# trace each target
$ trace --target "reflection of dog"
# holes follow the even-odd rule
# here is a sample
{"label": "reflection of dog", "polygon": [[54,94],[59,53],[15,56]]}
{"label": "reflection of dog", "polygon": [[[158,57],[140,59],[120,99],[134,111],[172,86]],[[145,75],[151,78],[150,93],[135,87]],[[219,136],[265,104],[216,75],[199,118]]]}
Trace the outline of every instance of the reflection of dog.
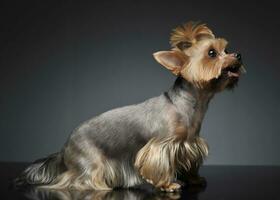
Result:
{"label": "reflection of dog", "polygon": [[[82,199],[95,200],[143,200],[147,199],[152,200],[173,200],[180,199],[181,197],[180,193],[165,193],[153,191],[142,189],[130,189],[106,190],[87,190],[83,191],[69,190],[50,190],[31,187],[20,192],[28,199],[33,200],[48,200],[52,199],[59,200],[78,200]],[[194,192],[196,193],[191,192],[186,194],[182,197],[186,197],[187,199],[194,200],[198,198],[199,192]]]}
{"label": "reflection of dog", "polygon": [[139,104],[119,108],[106,112],[83,123],[73,131],[67,142],[61,151],[46,158],[37,161],[26,169],[16,182],[42,186],[50,188],[74,188],[80,190],[91,189],[106,190],[118,187],[133,187],[146,181],[163,190],[171,192],[180,189],[180,184],[175,182],[176,172],[181,171],[186,171],[189,178],[198,178],[198,168],[204,158],[208,153],[208,148],[205,142],[199,135],[201,124],[209,102],[215,93],[227,88],[232,88],[237,82],[243,68],[241,62],[241,54],[231,53],[226,52],[227,40],[220,38],[215,38],[211,30],[203,24],[188,23],[175,29],[171,36],[171,44],[173,48],[171,51],[161,51],[154,54],[156,60],[178,77],[171,89],[157,97],[149,99]]}

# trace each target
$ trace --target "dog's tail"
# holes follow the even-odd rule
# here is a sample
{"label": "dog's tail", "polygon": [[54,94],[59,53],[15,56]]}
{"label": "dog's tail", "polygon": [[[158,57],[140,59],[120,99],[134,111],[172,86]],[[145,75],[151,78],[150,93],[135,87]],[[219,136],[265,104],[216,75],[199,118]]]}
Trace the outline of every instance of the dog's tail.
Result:
{"label": "dog's tail", "polygon": [[48,156],[48,157],[37,160],[25,169],[14,181],[14,186],[17,187],[29,185],[44,185],[52,183],[58,175],[66,171],[66,166],[65,166],[63,161],[63,157],[61,153],[55,153]]}

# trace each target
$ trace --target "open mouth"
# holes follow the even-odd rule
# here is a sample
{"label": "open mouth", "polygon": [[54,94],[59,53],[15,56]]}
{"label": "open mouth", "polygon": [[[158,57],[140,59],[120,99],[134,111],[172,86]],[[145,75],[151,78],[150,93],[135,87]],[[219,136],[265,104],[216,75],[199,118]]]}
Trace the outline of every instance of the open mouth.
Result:
{"label": "open mouth", "polygon": [[240,67],[242,66],[238,65],[231,65],[227,67],[222,70],[223,74],[230,78],[238,78],[240,75]]}

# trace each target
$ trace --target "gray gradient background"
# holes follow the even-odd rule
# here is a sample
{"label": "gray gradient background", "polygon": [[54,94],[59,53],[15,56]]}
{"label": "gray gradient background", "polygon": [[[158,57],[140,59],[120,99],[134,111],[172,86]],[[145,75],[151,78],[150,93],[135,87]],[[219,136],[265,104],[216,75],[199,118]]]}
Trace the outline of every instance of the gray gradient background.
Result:
{"label": "gray gradient background", "polygon": [[278,6],[268,1],[264,3],[243,3],[236,1],[207,1],[207,3],[186,1],[152,2],[131,3],[120,1],[118,3],[86,1],[78,3],[71,1],[24,1],[12,2],[1,6],[0,69],[0,121],[0,161],[31,161],[57,151],[61,148],[73,128],[86,119],[113,108],[139,102],[157,95],[166,90],[173,84],[175,77],[153,60],[152,52],[169,49],[168,38],[171,29],[188,20],[199,20],[208,24],[218,36],[223,36],[229,40],[231,49],[242,53],[248,72],[241,80],[237,89],[233,92],[226,92],[219,94],[212,100],[202,128],[201,135],[206,138],[210,145],[210,155],[205,164],[258,165],[279,165],[280,122],[279,117],[280,112],[279,55],[280,16]]}

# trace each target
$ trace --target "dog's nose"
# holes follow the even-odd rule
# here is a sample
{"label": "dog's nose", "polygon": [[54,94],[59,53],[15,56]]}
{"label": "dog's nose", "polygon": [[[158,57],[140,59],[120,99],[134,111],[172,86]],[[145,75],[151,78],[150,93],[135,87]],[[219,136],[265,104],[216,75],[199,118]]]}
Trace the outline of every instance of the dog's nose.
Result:
{"label": "dog's nose", "polygon": [[235,53],[234,56],[238,59],[236,60],[241,61],[242,59],[241,54],[239,53]]}

